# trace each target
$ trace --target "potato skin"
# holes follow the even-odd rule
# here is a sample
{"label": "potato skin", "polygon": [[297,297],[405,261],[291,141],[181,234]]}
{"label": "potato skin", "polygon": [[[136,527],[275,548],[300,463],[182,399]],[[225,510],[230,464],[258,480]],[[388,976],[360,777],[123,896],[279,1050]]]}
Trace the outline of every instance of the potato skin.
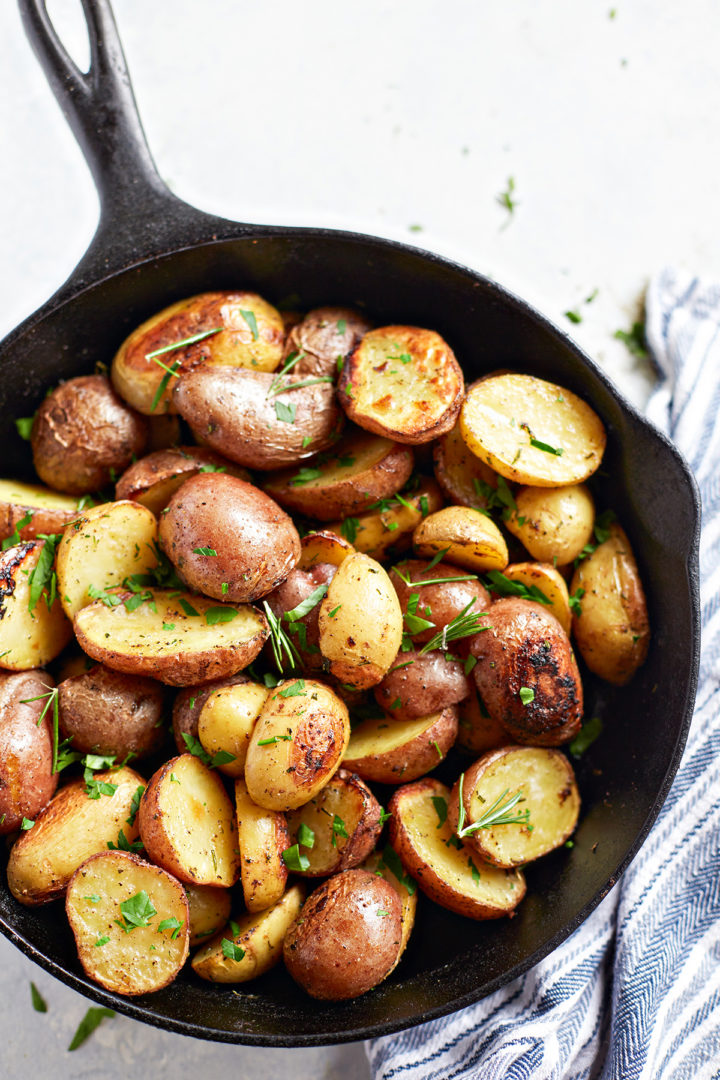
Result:
{"label": "potato skin", "polygon": [[[452,706],[430,716],[410,721],[391,720],[392,714],[384,720],[368,720],[355,727],[343,764],[370,782],[395,785],[416,779],[433,770],[446,755],[457,736],[458,724],[456,707]],[[383,737],[392,737],[393,746],[387,748]],[[362,750],[358,744],[360,738],[363,743]]]}
{"label": "potato skin", "polygon": [[[488,503],[482,492],[481,484],[488,484],[495,489],[497,485],[497,476],[492,469],[472,453],[463,439],[458,422],[454,427],[433,444],[433,466],[436,479],[446,498],[453,503],[470,507],[485,507]],[[478,482],[477,488],[473,480]]]}
{"label": "potato skin", "polygon": [[79,495],[100,489],[111,481],[113,472],[121,472],[129,465],[133,456],[143,453],[148,437],[146,421],[119,399],[106,376],[91,375],[74,378],[56,388],[43,402],[36,413],[31,434],[31,444],[36,472],[48,486],[65,493]]}
{"label": "potato skin", "polygon": [[456,660],[446,660],[445,654],[438,650],[433,650],[423,654],[415,649],[414,651],[398,653],[395,665],[374,690],[376,701],[394,720],[407,720],[429,715],[459,703],[469,697],[473,689],[473,682],[464,672],[462,663]]}
{"label": "potato skin", "polygon": [[231,676],[214,680],[200,686],[192,686],[182,689],[177,695],[173,706],[172,719],[172,726],[175,743],[180,753],[186,753],[188,748],[184,739],[183,733],[197,739],[199,719],[203,707],[210,695],[216,690],[250,681],[248,676],[241,671]]}
{"label": "potato skin", "polygon": [[[488,619],[490,628],[472,637],[470,652],[478,660],[473,673],[478,690],[490,715],[504,726],[513,739],[520,743],[538,746],[557,746],[572,739],[580,729],[583,712],[583,692],[579,674],[569,641],[557,619],[542,605],[516,598],[498,600],[491,606]],[[521,687],[534,691],[534,699],[525,706],[520,697]]]}
{"label": "potato skin", "polygon": [[292,978],[313,997],[326,1000],[346,1000],[363,994],[382,981],[394,965],[400,948],[402,934],[401,901],[393,887],[381,877],[363,870],[351,869],[334,876],[324,883],[309,896],[298,919],[291,926],[285,938],[283,954],[287,969]]}
{"label": "potato skin", "polygon": [[[323,584],[329,584],[338,568],[331,564],[317,563],[310,571],[305,571],[296,566],[287,577],[266,599],[273,613],[279,618],[310,597],[314,590]],[[319,672],[323,669],[323,659],[319,646],[319,636],[318,621],[320,606],[319,601],[310,611],[293,625],[298,626],[301,622],[305,629],[305,640],[308,648],[303,648],[298,634],[293,632],[287,623],[283,624],[285,629],[301,657],[303,666],[306,671]],[[271,656],[271,646],[267,644],[266,651]]]}
{"label": "potato skin", "polygon": [[522,487],[515,492],[516,508],[506,522],[507,530],[518,538],[537,561],[552,563],[558,566],[565,566],[575,559],[592,537],[595,514],[594,501],[588,488],[583,483],[558,488]]}
{"label": "potato skin", "polygon": [[49,699],[33,701],[28,700],[48,693],[54,685],[53,679],[43,670],[31,670],[0,677],[0,835],[11,833],[20,827],[23,818],[34,820],[51,799],[57,787],[58,773],[52,773],[52,713],[49,709],[38,727],[38,720]]}
{"label": "potato skin", "polygon": [[43,533],[60,533],[65,525],[77,517],[78,500],[71,496],[64,496],[43,486],[8,480],[0,480],[0,540],[13,536],[21,521],[31,514],[31,520],[19,530],[19,540],[24,541],[32,539]]}
{"label": "potato skin", "polygon": [[[219,600],[245,603],[266,595],[284,580],[299,560],[301,551],[299,535],[291,519],[271,498],[257,488],[235,477],[224,474],[200,474],[189,479],[173,497],[161,518],[158,532],[160,545],[190,587]],[[217,551],[216,558],[194,552],[201,547]]]}
{"label": "potato skin", "polygon": [[73,750],[116,756],[118,762],[127,758],[128,753],[140,758],[158,749],[164,743],[166,732],[162,725],[165,696],[164,687],[153,679],[116,672],[101,664],[85,673],[65,680],[58,687],[59,720],[63,737],[71,736]]}
{"label": "potato skin", "polygon": [[[341,768],[314,799],[288,814],[287,823],[291,845],[297,843],[297,834],[301,824],[305,824],[314,831],[314,846],[301,849],[311,863],[306,871],[298,872],[307,877],[320,877],[349,869],[359,864],[370,854],[382,830],[381,820],[382,808],[370,789],[357,774]],[[336,814],[341,818],[348,837],[335,833],[333,826]]]}
{"label": "potato skin", "polygon": [[[397,565],[404,576],[410,580],[410,586],[403,580],[394,567],[390,572],[390,578],[397,593],[403,615],[407,612],[409,598],[414,594],[419,594],[416,614],[434,623],[434,626],[413,635],[413,642],[423,644],[455,618],[472,602],[467,614],[486,612],[491,604],[490,594],[478,579],[423,586],[423,580],[433,580],[437,578],[456,577],[461,579],[468,576],[467,572],[451,564],[442,561],[429,570],[427,560],[409,559]],[[452,651],[463,653],[463,640],[452,645]]]}
{"label": "potato skin", "polygon": [[360,313],[350,308],[328,306],[314,309],[291,328],[286,339],[283,358],[285,362],[294,354],[301,354],[292,370],[295,374],[306,376],[332,376],[334,380],[338,373],[338,360],[343,359],[358,345],[363,335],[372,328],[372,324]]}
{"label": "potato skin", "polygon": [[[337,404],[333,385],[326,382],[303,386],[304,380],[293,372],[278,378],[271,373],[224,368],[200,368],[184,376],[174,388],[173,400],[179,412],[188,423],[197,439],[240,465],[259,470],[269,470],[290,466],[330,447],[337,440],[344,424],[344,415]],[[282,420],[282,407],[291,409],[294,415],[293,421]],[[272,392],[275,378],[286,392]]]}
{"label": "potato skin", "polygon": [[211,450],[197,446],[177,446],[160,449],[141,458],[128,467],[116,484],[116,500],[130,500],[139,502],[158,516],[181,485],[192,476],[204,472],[227,472],[249,482],[251,478],[247,472]]}

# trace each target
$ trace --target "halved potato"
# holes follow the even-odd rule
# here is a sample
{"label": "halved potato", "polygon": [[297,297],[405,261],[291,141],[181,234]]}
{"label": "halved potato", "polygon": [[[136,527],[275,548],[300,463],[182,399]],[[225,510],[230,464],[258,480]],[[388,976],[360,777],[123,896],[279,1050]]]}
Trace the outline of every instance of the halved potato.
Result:
{"label": "halved potato", "polygon": [[359,342],[364,334],[373,326],[361,313],[349,308],[337,307],[321,307],[311,311],[291,328],[286,339],[284,350],[284,361],[296,360],[291,371],[299,375],[328,376],[336,378],[346,356]]}
{"label": "halved potato", "polygon": [[[486,825],[466,837],[465,843],[475,848],[481,859],[496,866],[510,869],[536,859],[562,845],[576,828],[580,807],[580,798],[572,766],[564,754],[557,750],[529,747],[504,746],[486,753],[462,774],[462,805],[464,809],[464,829],[485,821]],[[448,820],[452,829],[457,832],[460,808],[460,778],[454,786],[449,801]],[[501,824],[492,824],[498,816],[522,819]]]}
{"label": "halved potato", "polygon": [[182,881],[193,884],[229,887],[236,882],[239,871],[239,854],[234,809],[219,776],[194,755],[183,754],[166,762],[151,778],[140,803],[137,820],[141,838],[150,858]]}
{"label": "halved potato", "polygon": [[599,545],[591,555],[580,563],[572,579],[571,592],[585,591],[580,600],[580,613],[573,616],[573,633],[582,657],[591,671],[615,685],[624,686],[646,659],[650,636],[647,606],[638,568],[627,535],[617,523],[611,523],[609,538]]}
{"label": "halved potato", "polygon": [[48,534],[61,532],[64,526],[78,515],[78,497],[59,493],[49,488],[14,480],[0,480],[0,540],[12,536],[20,522],[31,515],[31,520],[19,530],[18,540],[29,540],[35,538],[39,532]]}
{"label": "halved potato", "polygon": [[[168,375],[168,367],[181,374],[203,365],[223,365],[252,368],[259,371],[274,371],[281,359],[284,339],[284,326],[280,313],[255,293],[227,291],[199,294],[171,305],[141,324],[122,344],[113,361],[111,374],[114,388],[128,403],[145,415],[177,411],[172,401],[173,378]],[[181,344],[194,336],[199,340],[186,344]],[[166,350],[156,357],[149,355],[158,350]]]}
{"label": "halved potato", "polygon": [[388,499],[380,500],[376,507],[353,518],[331,523],[330,528],[352,537],[356,549],[379,559],[383,558],[389,549],[402,550],[408,547],[413,531],[427,515],[440,509],[443,504],[442,496],[436,483],[431,478],[421,477],[417,488],[411,492],[399,493]]}
{"label": "halved potato", "polygon": [[172,721],[173,736],[179,753],[185,753],[188,748],[184,735],[198,738],[199,717],[206,701],[215,690],[228,686],[237,685],[250,681],[249,677],[241,671],[233,675],[198,686],[191,686],[179,691],[173,704]]}
{"label": "halved potato", "polygon": [[52,711],[50,697],[54,682],[44,670],[34,670],[0,676],[0,837],[20,829],[23,818],[34,820],[50,800],[57,787],[58,775],[53,769]]}
{"label": "halved potato", "polygon": [[231,891],[221,887],[194,885],[185,883],[184,887],[189,909],[190,946],[194,947],[206,941],[208,937],[215,935],[226,923],[230,915],[231,907]]}
{"label": "halved potato", "polygon": [[507,480],[539,487],[557,487],[578,483],[588,478],[600,466],[606,443],[606,435],[602,422],[590,406],[570,391],[550,382],[525,374],[501,374],[476,382],[469,390],[461,411],[460,422],[462,435],[471,451]]}
{"label": "halved potato", "polygon": [[405,443],[425,443],[448,431],[454,424],[463,399],[464,383],[462,372],[449,345],[434,331],[408,326],[393,325],[376,329],[366,334],[345,361],[338,385],[339,398],[349,417],[365,429]]}
{"label": "halved potato", "polygon": [[108,849],[109,844],[116,846],[131,845],[139,835],[136,814],[138,792],[143,790],[145,781],[138,773],[128,767],[94,773],[94,778],[100,783],[115,786],[114,794],[91,798],[87,795],[85,780],[71,781],[59,790],[54,798],[40,814],[30,830],[22,833],[11,850],[7,868],[8,885],[15,899],[26,905],[42,904],[63,895],[73,873],[90,856]]}
{"label": "halved potato", "polygon": [[378,500],[391,497],[405,485],[412,472],[414,459],[412,451],[399,443],[360,431],[354,431],[333,450],[299,469],[284,470],[273,476],[265,485],[265,490],[283,506],[307,516],[325,521],[346,517],[361,511]]}
{"label": "halved potato", "polygon": [[[372,849],[381,831],[381,807],[374,795],[358,776],[341,768],[324,788],[309,802],[288,814],[287,822],[291,845],[298,844],[302,855],[308,859],[309,865],[301,873],[308,877],[326,876],[358,865]],[[304,842],[312,832],[312,845]]]}
{"label": "halved potato", "polygon": [[528,588],[534,587],[540,590],[550,602],[548,608],[556,617],[569,636],[571,625],[571,615],[568,590],[564,579],[560,573],[552,564],[536,562],[510,563],[503,572],[505,577]]}
{"label": "halved potato", "polygon": [[359,552],[347,558],[337,570],[320,605],[318,620],[320,652],[329,662],[330,673],[355,689],[365,689],[380,682],[391,666],[401,645],[402,635],[402,615],[397,595],[387,574],[377,561]]}
{"label": "halved potato", "polygon": [[[402,873],[402,865],[393,849],[388,845],[386,849],[382,854],[378,851],[373,851],[362,864],[361,868],[384,878],[397,891],[401,901],[401,938],[400,947],[396,961],[391,971],[397,966],[405,950],[414,925],[418,898],[417,890],[414,880]],[[385,859],[389,859],[401,875],[399,878]]]}
{"label": "halved potato", "polygon": [[233,674],[250,664],[259,653],[269,632],[264,616],[249,605],[222,604],[202,596],[152,589],[141,595],[149,597],[127,611],[126,602],[134,604],[138,594],[120,591],[114,594],[122,603],[109,608],[99,599],[78,612],[74,625],[78,642],[87,654],[117,671],[147,675],[174,686],[194,686]]}
{"label": "halved potato", "polygon": [[493,489],[497,487],[497,474],[477,456],[471,452],[462,436],[459,421],[455,426],[433,444],[433,460],[435,477],[448,500],[456,504],[472,507],[486,507],[487,500],[482,491],[487,484]]}
{"label": "halved potato", "polygon": [[403,786],[395,792],[388,806],[392,816],[389,821],[390,842],[408,872],[418,883],[423,892],[441,906],[470,918],[481,920],[497,918],[510,914],[524,897],[526,890],[525,878],[519,869],[507,870],[481,863],[473,848],[454,837],[447,819],[450,790],[438,780],[426,778]]}
{"label": "halved potato", "polygon": [[235,797],[239,847],[241,855],[240,872],[245,906],[249,912],[257,912],[269,908],[279,900],[284,893],[288,872],[282,854],[290,845],[288,831],[284,813],[259,807],[251,800],[245,780],[239,777],[235,782]]}
{"label": "halved potato", "polygon": [[87,975],[108,990],[125,995],[136,995],[160,990],[174,980],[187,958],[189,947],[189,916],[187,899],[180,883],[166,871],[123,851],[107,851],[92,856],[77,869],[68,885],[65,908],[74,935],[80,961]]}
{"label": "halved potato", "polygon": [[261,912],[241,916],[237,923],[231,923],[224,931],[196,953],[192,961],[193,971],[202,978],[217,983],[238,983],[248,981],[271,969],[282,957],[284,940],[287,932],[301,911],[305,893],[302,883],[296,883],[271,907]]}
{"label": "halved potato", "polygon": [[329,529],[307,533],[301,540],[302,550],[298,568],[307,572],[313,569],[317,564],[328,564],[336,566],[340,566],[347,556],[354,553],[356,549],[338,533]]}
{"label": "halved potato", "polygon": [[[0,668],[19,671],[42,667],[61,653],[72,637],[72,624],[68,621],[56,596],[49,606],[48,601],[54,592],[50,569],[53,563],[46,564],[45,540],[24,541],[0,554]],[[44,580],[47,584],[40,596],[36,596],[37,588]]]}
{"label": "halved potato", "polygon": [[507,529],[521,541],[534,559],[563,567],[575,560],[592,537],[595,514],[594,501],[588,488],[583,483],[558,488],[536,487],[521,487],[515,493],[516,507],[509,516],[506,522]]}
{"label": "halved potato", "polygon": [[168,504],[173,495],[186,480],[199,473],[210,472],[227,473],[250,482],[249,472],[209,449],[193,446],[177,446],[156,451],[141,458],[130,466],[119,479],[116,486],[116,499],[135,501],[146,507],[157,517]]}
{"label": "halved potato", "polygon": [[407,721],[397,721],[388,717],[365,720],[354,728],[343,762],[344,766],[370,781],[389,784],[397,784],[418,778],[435,768],[444,758],[455,740],[457,733],[457,713],[453,706],[431,715]]}
{"label": "halved potato", "polygon": [[503,570],[509,560],[507,546],[499,529],[489,517],[469,507],[449,506],[429,515],[416,527],[413,538],[414,547],[419,554],[431,558],[442,552],[442,558],[451,563],[476,571]]}
{"label": "halved potato", "polygon": [[198,721],[198,737],[204,748],[212,756],[221,753],[231,754],[234,760],[219,763],[216,767],[227,776],[240,777],[244,776],[245,763],[252,733],[263,706],[270,692],[265,686],[248,681],[237,685],[227,686],[213,691],[202,707]]}
{"label": "halved potato", "polygon": [[157,521],[153,513],[145,507],[129,500],[98,505],[76,516],[75,522],[65,530],[57,551],[58,591],[65,614],[71,619],[94,598],[90,592],[120,585],[126,577],[137,574],[144,575],[158,563],[152,544],[157,538]]}

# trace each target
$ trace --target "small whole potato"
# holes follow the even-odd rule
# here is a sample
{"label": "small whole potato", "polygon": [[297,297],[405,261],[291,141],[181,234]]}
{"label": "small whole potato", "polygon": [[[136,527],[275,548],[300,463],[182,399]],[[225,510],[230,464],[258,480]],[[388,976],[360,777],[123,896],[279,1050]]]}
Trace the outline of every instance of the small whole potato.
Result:
{"label": "small whole potato", "polygon": [[334,876],[325,882],[308,897],[299,918],[292,924],[285,938],[283,953],[286,966],[292,978],[314,998],[337,1001],[356,997],[371,989],[384,979],[394,965],[401,946],[402,932],[402,903],[396,890],[383,878],[364,870],[351,869]]}
{"label": "small whole potato", "polygon": [[521,541],[525,547],[536,560],[562,566],[569,564],[577,557],[592,537],[595,514],[595,508],[591,493],[583,483],[558,488],[520,487],[515,494],[516,508],[506,522],[507,529]]}
{"label": "small whole potato", "polygon": [[338,372],[338,361],[344,359],[359,343],[364,334],[372,328],[372,324],[360,313],[350,308],[336,307],[322,307],[310,311],[305,318],[291,328],[286,339],[284,351],[285,363],[293,357],[297,359],[292,369],[295,374],[306,376],[331,376],[335,378]]}
{"label": "small whole potato", "polygon": [[438,712],[469,697],[474,689],[471,678],[465,674],[462,663],[453,659],[447,659],[445,654],[439,650],[432,650],[424,654],[418,651],[400,652],[393,667],[374,691],[378,703],[394,720],[408,720]]}
{"label": "small whole potato", "polygon": [[219,600],[245,603],[266,595],[284,580],[299,560],[301,552],[300,538],[291,518],[264,492],[240,479],[226,474],[198,474],[188,480],[175,494],[161,517],[158,533],[160,544],[182,578],[191,588]]}
{"label": "small whole potato", "polygon": [[107,378],[99,375],[77,377],[61,384],[44,400],[36,413],[31,432],[31,444],[35,469],[42,480],[56,491],[78,495],[101,489],[129,465],[133,457],[143,453],[148,435],[146,421],[118,397]]}
{"label": "small whole potato", "polygon": [[[308,601],[314,592],[323,585],[328,586],[338,568],[334,565],[326,563],[318,563],[306,571],[296,566],[279,586],[267,596],[267,602],[276,617],[281,620],[286,613],[291,612],[304,602]],[[319,646],[318,616],[321,594],[315,604],[303,617],[292,621],[283,620],[283,627],[300,655],[304,669],[312,671],[321,671],[323,666],[323,659]],[[271,656],[272,645],[268,644],[265,651]]]}
{"label": "small whole potato", "polygon": [[39,722],[53,685],[51,677],[41,670],[31,670],[26,672],[1,676],[0,681],[0,835],[11,833],[19,828],[24,817],[32,821],[50,800],[57,787],[58,774],[52,772],[52,712],[47,710],[41,724]]}
{"label": "small whole potato", "polygon": [[137,758],[151,753],[162,745],[166,733],[163,727],[164,687],[151,678],[123,674],[99,664],[89,671],[64,680],[58,687],[59,720],[63,737],[72,737],[72,750],[103,755],[115,755],[118,762],[127,758],[130,753]]}
{"label": "small whole potato", "polygon": [[[467,615],[488,611],[491,601],[489,593],[474,574],[442,561],[428,571],[429,561],[409,558],[390,570],[390,578],[397,593],[404,616],[409,613],[433,623],[433,626],[411,634],[415,643],[424,644],[467,608]],[[453,650],[462,652],[463,641],[453,644]],[[457,579],[433,584],[437,580],[446,578]],[[431,582],[425,586],[424,581]]]}

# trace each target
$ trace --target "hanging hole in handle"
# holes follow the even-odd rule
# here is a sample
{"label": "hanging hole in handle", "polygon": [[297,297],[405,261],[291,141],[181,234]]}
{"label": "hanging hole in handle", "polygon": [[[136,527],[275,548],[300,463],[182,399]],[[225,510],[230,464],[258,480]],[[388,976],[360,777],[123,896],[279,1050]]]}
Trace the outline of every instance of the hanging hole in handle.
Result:
{"label": "hanging hole in handle", "polygon": [[80,0],[74,0],[69,5],[68,0],[47,0],[47,11],[59,38],[68,54],[83,75],[88,73],[90,66],[90,47],[87,24]]}

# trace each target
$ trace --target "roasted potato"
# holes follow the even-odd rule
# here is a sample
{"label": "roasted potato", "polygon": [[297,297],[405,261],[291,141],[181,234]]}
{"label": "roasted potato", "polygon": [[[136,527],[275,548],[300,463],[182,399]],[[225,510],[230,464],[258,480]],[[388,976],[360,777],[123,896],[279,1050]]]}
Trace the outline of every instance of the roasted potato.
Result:
{"label": "roasted potato", "polygon": [[395,889],[381,877],[363,870],[351,869],[334,876],[318,887],[306,900],[301,915],[290,927],[284,940],[283,955],[288,972],[312,997],[329,1000],[344,1000],[362,995],[383,980],[395,965],[401,948],[402,934],[401,900]]}
{"label": "roasted potato", "polygon": [[360,313],[350,308],[336,307],[322,307],[311,311],[290,329],[285,342],[284,359],[286,363],[294,363],[292,369],[294,374],[306,376],[330,376],[335,380],[344,363],[344,358],[357,346],[364,334],[372,328],[372,324]]}
{"label": "roasted potato", "polygon": [[[390,579],[397,593],[403,615],[413,628],[412,637],[415,644],[424,644],[467,609],[467,614],[479,614],[488,610],[491,602],[490,595],[477,576],[449,563],[440,562],[430,569],[427,560],[408,559],[397,564],[390,572]],[[418,628],[408,616],[429,621],[434,625],[424,628]],[[457,645],[462,652],[462,641]]]}
{"label": "roasted potato", "polygon": [[[556,568],[547,563],[522,562],[508,564],[503,573],[505,579],[521,586],[538,602],[545,604],[558,620],[566,634],[570,635],[571,620],[570,600],[565,580]],[[542,596],[537,595],[537,590]]]}
{"label": "roasted potato", "polygon": [[413,543],[418,554],[432,559],[440,553],[449,562],[473,571],[503,570],[509,560],[506,542],[497,526],[490,518],[469,507],[449,506],[431,514],[418,524],[413,535]]}
{"label": "roasted potato", "polygon": [[500,722],[516,742],[540,746],[557,746],[572,739],[580,729],[583,712],[583,692],[577,665],[568,639],[556,617],[540,604],[517,598],[505,598],[490,606],[488,629],[472,637],[471,652],[478,662],[472,671],[479,692],[491,717]]}
{"label": "roasted potato", "polygon": [[366,720],[354,727],[343,763],[347,767],[369,781],[395,785],[425,775],[442,761],[455,740],[457,733],[457,714],[453,706],[432,714],[409,721],[392,720],[389,715],[383,718]]}
{"label": "roasted potato", "polygon": [[200,294],[171,305],[144,322],[122,344],[113,361],[111,374],[113,385],[122,398],[140,412],[146,414],[174,412],[168,368],[179,376],[201,365],[245,367],[260,371],[273,371],[280,364],[284,339],[284,326],[280,313],[255,293],[226,291]]}
{"label": "roasted potato", "polygon": [[297,568],[304,571],[309,572],[318,564],[339,566],[349,555],[354,553],[355,548],[339,534],[328,529],[311,532],[301,538],[301,556]]}
{"label": "roasted potato", "polygon": [[[281,623],[300,659],[302,666],[308,674],[322,671],[325,662],[319,647],[319,631],[318,627],[319,605],[336,570],[334,564],[318,563],[307,572],[295,567],[281,584],[267,596],[266,601],[272,612]],[[274,655],[276,644],[273,640],[265,647],[268,655]],[[304,610],[302,605],[313,604],[305,614],[301,616],[297,612]]]}
{"label": "roasted potato", "polygon": [[490,716],[475,687],[473,693],[457,706],[458,720],[458,730],[456,745],[476,755],[500,746],[508,745],[511,740],[507,731],[498,721]]}
{"label": "roasted potato", "polygon": [[464,670],[462,662],[436,649],[425,653],[415,650],[397,653],[396,662],[385,677],[374,689],[375,698],[382,709],[396,721],[407,721],[439,712],[464,700],[472,693],[473,683]]}
{"label": "roasted potato", "polygon": [[156,451],[177,447],[181,441],[181,430],[179,418],[175,415],[161,413],[147,417],[148,431],[148,440],[146,448],[146,454],[150,454]]}
{"label": "roasted potato", "polygon": [[329,527],[351,537],[356,549],[381,560],[391,551],[398,552],[407,549],[410,545],[413,533],[425,516],[440,509],[443,504],[441,493],[436,483],[431,478],[419,477],[419,483],[411,491],[399,492],[391,498],[380,500],[372,509],[341,521],[331,523]]}
{"label": "roasted potato", "polygon": [[150,859],[182,881],[191,884],[231,887],[239,875],[239,856],[234,809],[219,776],[194,755],[183,754],[166,762],[151,778],[141,799],[137,819],[140,836]]}
{"label": "roasted potato", "polygon": [[529,375],[509,373],[493,376],[476,382],[469,389],[460,414],[461,433],[470,450],[505,479],[538,487],[556,487],[581,483],[600,466],[606,443],[605,429],[598,416],[582,399],[560,386]]}
{"label": "roasted potato", "polygon": [[404,443],[425,443],[447,432],[454,425],[463,399],[464,383],[462,372],[448,344],[434,331],[407,326],[388,326],[368,332],[345,360],[338,385],[339,399],[350,418],[362,428]]}
{"label": "roasted potato", "polygon": [[507,529],[520,540],[534,559],[560,566],[565,566],[577,558],[592,537],[595,514],[594,504],[591,493],[583,483],[556,488],[538,487],[522,487],[515,492],[516,507],[509,516],[506,522]]}
{"label": "roasted potato", "polygon": [[288,872],[282,853],[291,845],[284,813],[259,807],[251,800],[245,780],[239,777],[235,782],[235,798],[239,848],[241,853],[240,874],[245,905],[248,912],[259,912],[271,907],[281,898],[285,890]]}
{"label": "roasted potato", "polygon": [[258,806],[273,810],[291,810],[312,799],[332,777],[339,767],[350,737],[349,715],[346,705],[330,688],[319,682],[301,679],[283,681],[269,696],[261,712],[253,733],[246,760],[245,779],[250,797]]}
{"label": "roasted potato", "polygon": [[487,487],[495,489],[497,485],[497,474],[470,450],[462,435],[458,421],[453,428],[433,443],[433,464],[435,476],[442,491],[450,502],[464,506],[485,508],[487,504]]}
{"label": "roasted potato", "polygon": [[[407,945],[414,925],[418,896],[415,881],[403,872],[403,867],[393,848],[389,844],[381,855],[377,850],[369,855],[360,868],[382,877],[397,891],[401,901],[401,943],[398,955],[391,971],[397,966]],[[392,870],[390,863],[396,869]]]}
{"label": "roasted potato", "polygon": [[[488,752],[465,771],[453,788],[448,804],[448,823],[457,835],[461,805],[463,814],[463,828],[473,830],[463,841],[475,850],[484,862],[507,869],[523,865],[546,854],[565,843],[577,824],[580,806],[580,798],[572,767],[566,757],[558,750],[529,747],[506,746]],[[506,820],[497,824],[498,818]]]}
{"label": "roasted potato", "polygon": [[144,451],[148,435],[146,421],[120,400],[106,377],[99,375],[77,377],[61,384],[46,397],[35,415],[31,433],[31,444],[35,469],[41,479],[51,488],[72,495],[80,495],[101,489],[129,465],[134,455],[139,455]]}
{"label": "roasted potato", "polygon": [[248,472],[212,451],[201,447],[176,446],[159,450],[141,458],[130,466],[119,479],[116,486],[116,499],[135,501],[146,507],[158,518],[176,491],[187,479],[199,473],[228,473],[250,483],[250,476]]}
{"label": "roasted potato", "polygon": [[245,982],[257,977],[269,970],[279,962],[282,956],[284,939],[291,925],[300,913],[304,897],[303,884],[296,883],[271,907],[261,912],[241,916],[237,922],[231,922],[225,931],[197,952],[192,961],[193,971],[202,978],[214,982],[231,984]]}
{"label": "roasted potato", "polygon": [[58,686],[58,709],[61,734],[65,738],[71,737],[73,750],[115,757],[117,761],[145,756],[159,749],[166,737],[163,721],[165,694],[164,686],[152,679],[124,674],[101,665],[96,665],[88,671],[64,680]]}
{"label": "roasted potato", "polygon": [[398,443],[359,431],[353,431],[333,451],[298,469],[284,470],[272,476],[265,484],[265,490],[283,506],[296,512],[324,521],[347,517],[362,511],[378,500],[391,497],[403,488],[412,473],[414,458],[412,451]]}
{"label": "roasted potato", "polygon": [[153,588],[142,593],[142,602],[135,607],[138,594],[120,591],[113,594],[120,600],[120,605],[109,607],[100,599],[82,609],[75,618],[74,628],[79,644],[88,655],[116,671],[149,676],[169,685],[193,687],[232,675],[253,662],[269,633],[265,617],[249,605],[218,604],[204,597]]}
{"label": "roasted potato", "polygon": [[201,367],[183,376],[174,388],[173,400],[178,411],[191,427],[195,438],[240,465],[259,470],[270,470],[294,465],[332,446],[338,439],[344,423],[344,416],[336,401],[335,390],[331,383],[303,379],[292,372],[284,376],[238,368],[215,368]]}
{"label": "roasted potato", "polygon": [[467,917],[480,920],[497,918],[510,914],[524,897],[526,890],[525,878],[519,869],[507,870],[481,863],[473,848],[461,840],[458,848],[452,843],[453,835],[447,818],[450,791],[443,783],[431,778],[425,778],[398,788],[387,806],[392,815],[389,821],[390,842],[408,873],[415,879],[423,892],[441,906]]}
{"label": "roasted potato", "polygon": [[31,906],[48,902],[64,894],[69,881],[76,869],[92,855],[107,851],[109,845],[132,845],[138,836],[136,809],[139,794],[144,789],[145,781],[138,773],[127,767],[96,773],[93,778],[100,784],[112,785],[115,789],[111,796],[89,797],[85,780],[67,782],[38,816],[33,827],[22,833],[11,850],[7,868],[8,885],[14,897],[23,904]]}
{"label": "roasted potato", "polygon": [[166,871],[124,851],[106,851],[92,856],[76,870],[68,885],[65,907],[83,968],[90,977],[108,990],[125,995],[138,995],[162,989],[175,978],[187,958],[189,946],[189,915],[186,895],[180,883]]}
{"label": "roasted potato", "polygon": [[52,546],[50,541],[35,539],[10,547],[0,555],[0,668],[19,671],[42,667],[60,654],[72,637],[72,625],[64,615],[59,599],[54,594],[52,574]]}
{"label": "roasted potato", "polygon": [[268,496],[257,488],[235,477],[223,474],[203,474],[192,477],[175,494],[161,517],[159,529],[159,543],[182,578],[190,587],[216,599],[245,603],[266,595],[285,579],[300,557],[300,539],[296,528],[289,516]]}
{"label": "roasted potato", "polygon": [[200,686],[191,686],[181,690],[177,695],[173,704],[172,721],[173,734],[179,753],[187,752],[188,746],[184,736],[187,735],[192,738],[198,738],[199,718],[205,703],[215,690],[245,683],[250,681],[248,676],[241,671],[233,675],[206,683]]}
{"label": "roasted potato", "polygon": [[19,673],[0,676],[0,836],[20,829],[23,819],[33,821],[50,800],[57,787],[58,775],[53,769],[51,694],[54,682],[45,671],[32,670]]}
{"label": "roasted potato", "polygon": [[61,494],[48,488],[13,480],[0,480],[0,539],[12,537],[18,542],[33,539],[39,534],[48,534],[61,532],[65,525],[78,516],[78,499],[73,496]]}
{"label": "roasted potato", "polygon": [[381,831],[382,808],[373,794],[359,776],[341,767],[330,781],[312,800],[287,815],[287,823],[291,846],[297,844],[301,853],[308,861],[307,867],[295,871],[309,877],[325,876],[351,868],[362,862],[373,848]]}
{"label": "roasted potato", "polygon": [[203,747],[211,757],[230,755],[231,761],[219,761],[216,767],[227,776],[242,777],[253,730],[261,710],[269,694],[266,687],[250,681],[245,681],[234,685],[226,685],[211,692],[201,708],[197,725],[197,735]]}
{"label": "roasted potato", "polygon": [[650,635],[646,601],[637,565],[628,538],[618,523],[612,523],[609,528],[609,537],[597,546],[596,550],[580,563],[572,579],[571,590],[580,600],[580,612],[573,616],[573,633],[579,650],[589,669],[607,681],[619,686],[625,685],[646,659]]}
{"label": "roasted potato", "polygon": [[192,885],[185,883],[184,888],[188,903],[189,915],[190,947],[195,947],[220,930],[226,923],[230,915],[231,907],[231,890],[220,887]]}

